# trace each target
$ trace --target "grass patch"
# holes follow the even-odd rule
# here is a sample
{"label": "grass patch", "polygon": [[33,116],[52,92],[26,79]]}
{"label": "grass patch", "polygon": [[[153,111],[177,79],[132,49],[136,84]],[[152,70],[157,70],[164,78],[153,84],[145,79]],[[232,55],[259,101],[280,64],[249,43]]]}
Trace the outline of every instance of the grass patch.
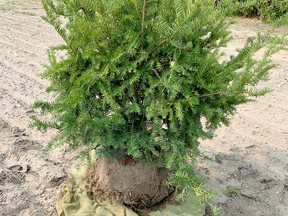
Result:
{"label": "grass patch", "polygon": [[228,190],[224,191],[224,195],[228,196],[229,197],[235,197],[239,195],[240,193],[241,192],[237,189],[226,189]]}

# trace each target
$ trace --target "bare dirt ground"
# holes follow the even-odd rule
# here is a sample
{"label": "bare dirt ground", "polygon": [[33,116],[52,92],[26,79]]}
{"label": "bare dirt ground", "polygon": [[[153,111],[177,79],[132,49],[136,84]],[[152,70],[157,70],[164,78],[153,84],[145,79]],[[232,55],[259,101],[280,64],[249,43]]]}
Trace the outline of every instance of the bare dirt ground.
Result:
{"label": "bare dirt ground", "polygon": [[[45,91],[49,83],[37,76],[44,68],[40,65],[47,62],[46,50],[49,46],[63,43],[56,31],[39,17],[44,13],[38,0],[0,0],[0,216],[39,216],[56,215],[55,206],[56,196],[62,184],[66,178],[65,170],[71,165],[73,154],[62,149],[45,152],[44,148],[52,136],[52,132],[46,133],[41,133],[29,127],[31,115],[37,114],[30,106],[36,99],[52,99]],[[271,79],[266,85],[270,86],[275,90],[264,97],[254,99],[245,105],[239,107],[230,127],[218,129],[215,139],[208,141],[203,141],[201,147],[202,157],[199,161],[199,169],[211,179],[209,186],[213,188],[218,188],[219,194],[214,201],[223,211],[223,215],[232,216],[284,216],[288,215],[288,70],[288,53],[283,51],[273,56],[273,60],[278,66],[271,71]],[[235,49],[242,46],[247,36],[254,35],[259,31],[263,31],[272,28],[255,20],[240,19],[237,23],[232,25],[231,29],[234,40],[225,50],[229,56],[236,54]],[[282,27],[275,32],[281,33],[288,30]],[[227,194],[227,189],[233,192]]]}

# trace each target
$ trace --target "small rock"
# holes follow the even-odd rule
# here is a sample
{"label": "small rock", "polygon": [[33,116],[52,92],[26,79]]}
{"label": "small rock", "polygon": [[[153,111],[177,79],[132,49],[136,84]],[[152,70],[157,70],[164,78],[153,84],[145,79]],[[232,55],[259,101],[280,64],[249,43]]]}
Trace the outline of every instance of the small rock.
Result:
{"label": "small rock", "polygon": [[32,109],[30,109],[24,112],[27,114],[35,113],[36,112]]}
{"label": "small rock", "polygon": [[248,168],[246,167],[238,167],[238,177],[241,179],[249,177],[255,177],[257,172],[257,170],[255,170],[249,167]]}
{"label": "small rock", "polygon": [[28,164],[23,164],[19,165],[18,164],[8,167],[8,169],[16,172],[20,172],[25,173],[29,171],[30,167]]}
{"label": "small rock", "polygon": [[215,160],[218,164],[222,164],[223,161],[221,160],[223,159],[221,155],[222,154],[219,154],[215,156]]}
{"label": "small rock", "polygon": [[66,175],[63,173],[62,173],[58,176],[54,176],[48,181],[47,188],[57,187],[58,186],[62,183],[63,183],[66,178]]}

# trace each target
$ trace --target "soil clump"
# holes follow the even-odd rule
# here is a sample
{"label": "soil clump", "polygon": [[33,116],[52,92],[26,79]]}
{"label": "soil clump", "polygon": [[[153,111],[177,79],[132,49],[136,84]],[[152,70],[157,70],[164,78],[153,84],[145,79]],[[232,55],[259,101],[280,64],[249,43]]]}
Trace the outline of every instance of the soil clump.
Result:
{"label": "soil clump", "polygon": [[87,182],[87,190],[96,202],[100,202],[108,199],[120,202],[134,209],[148,209],[160,204],[165,201],[174,193],[175,189],[167,185],[167,181],[169,176],[169,170],[162,168],[152,167],[152,165],[140,162],[125,164],[117,162],[112,162],[111,160],[98,158],[94,164],[90,168],[85,178]]}

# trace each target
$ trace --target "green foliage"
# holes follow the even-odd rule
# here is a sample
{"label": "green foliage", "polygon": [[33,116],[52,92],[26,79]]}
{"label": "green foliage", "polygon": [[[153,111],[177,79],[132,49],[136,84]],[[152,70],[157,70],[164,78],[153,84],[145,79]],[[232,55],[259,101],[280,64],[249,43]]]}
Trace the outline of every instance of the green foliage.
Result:
{"label": "green foliage", "polygon": [[239,195],[240,193],[241,192],[237,189],[226,189],[228,190],[224,191],[224,195],[228,196],[229,197],[235,197]]}
{"label": "green foliage", "polygon": [[[280,0],[282,1],[276,0],[263,0],[259,2],[259,14],[262,19],[268,21],[279,20],[278,23],[282,20],[283,22],[284,20],[288,21],[288,0]],[[285,23],[288,24],[288,22]]]}
{"label": "green foliage", "polygon": [[[120,160],[127,155],[137,160],[157,161],[159,166],[175,170],[169,182],[183,191],[181,198],[193,191],[206,199],[209,195],[201,188],[201,180],[195,175],[193,165],[195,158],[198,154],[198,139],[203,138],[211,138],[214,130],[222,124],[229,125],[229,116],[234,114],[237,105],[247,102],[249,96],[258,96],[267,93],[267,89],[255,89],[256,84],[267,79],[267,73],[273,66],[270,61],[269,56],[278,50],[283,39],[272,39],[263,35],[249,39],[236,57],[223,61],[219,61],[223,54],[219,50],[231,39],[227,30],[228,25],[222,12],[216,10],[212,0],[146,0],[116,0],[112,2],[107,0],[54,0],[42,0],[47,15],[43,18],[54,27],[65,42],[63,46],[49,48],[48,55],[50,62],[42,76],[51,82],[48,92],[55,93],[55,99],[52,103],[38,102],[34,106],[54,116],[50,123],[36,119],[33,125],[43,129],[55,128],[60,132],[51,145],[59,145],[68,142],[73,149],[83,145],[96,149],[98,154]],[[252,58],[256,51],[270,43],[263,59],[257,60]],[[66,54],[61,60],[57,60],[56,55],[59,50],[65,50]],[[201,122],[202,118],[206,120],[205,126]]]}
{"label": "green foliage", "polygon": [[263,20],[269,22],[275,22],[279,24],[288,24],[288,0],[220,0],[219,6],[223,8],[229,14],[244,16],[249,17],[259,17]]}
{"label": "green foliage", "polygon": [[255,0],[220,0],[218,6],[219,6],[226,11],[226,13],[230,14],[231,15],[237,15],[250,17],[253,16],[258,16],[258,11],[257,6],[259,1]]}

